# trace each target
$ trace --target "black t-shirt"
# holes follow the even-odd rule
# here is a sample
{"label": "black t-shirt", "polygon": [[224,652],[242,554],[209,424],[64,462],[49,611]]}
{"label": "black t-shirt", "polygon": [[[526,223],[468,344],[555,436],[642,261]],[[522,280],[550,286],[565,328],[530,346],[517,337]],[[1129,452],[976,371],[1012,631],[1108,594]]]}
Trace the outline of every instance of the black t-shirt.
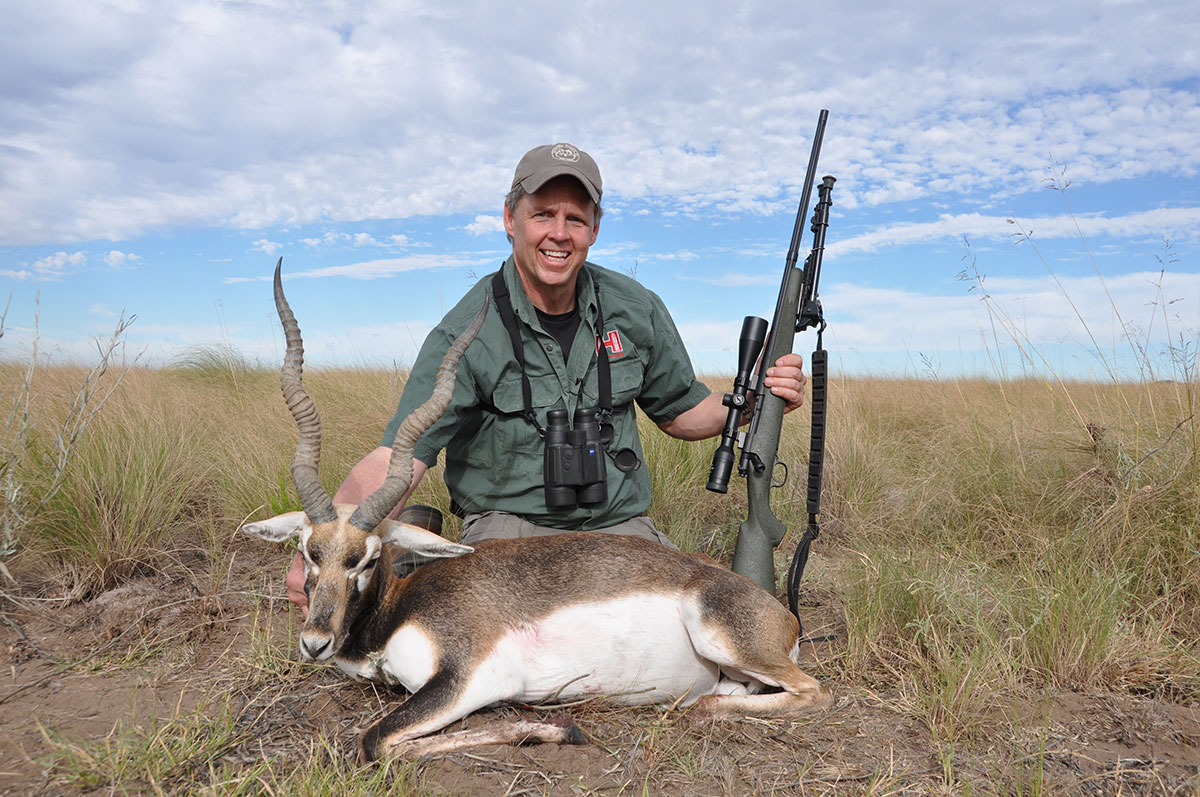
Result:
{"label": "black t-shirt", "polygon": [[535,307],[536,312],[543,329],[554,337],[558,343],[565,363],[567,359],[580,323],[580,315],[577,304],[572,310],[561,314],[548,314]]}

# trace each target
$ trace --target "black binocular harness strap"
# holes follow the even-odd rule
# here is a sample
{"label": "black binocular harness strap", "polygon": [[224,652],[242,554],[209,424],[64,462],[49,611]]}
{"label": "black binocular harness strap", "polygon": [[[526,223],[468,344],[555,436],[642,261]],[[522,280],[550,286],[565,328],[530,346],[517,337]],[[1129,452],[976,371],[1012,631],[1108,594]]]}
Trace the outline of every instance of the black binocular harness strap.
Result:
{"label": "black binocular harness strap", "polygon": [[[539,423],[532,404],[532,391],[527,372],[520,333],[502,268],[492,277],[492,292],[503,323],[508,333],[522,378],[522,391],[524,406],[522,416],[537,429],[539,436],[545,437],[545,430]],[[610,367],[607,348],[601,357],[601,337],[604,325],[598,284],[593,274],[592,281],[595,292],[597,335],[596,339],[598,403],[599,411],[596,416],[600,422],[608,422],[613,414]]]}

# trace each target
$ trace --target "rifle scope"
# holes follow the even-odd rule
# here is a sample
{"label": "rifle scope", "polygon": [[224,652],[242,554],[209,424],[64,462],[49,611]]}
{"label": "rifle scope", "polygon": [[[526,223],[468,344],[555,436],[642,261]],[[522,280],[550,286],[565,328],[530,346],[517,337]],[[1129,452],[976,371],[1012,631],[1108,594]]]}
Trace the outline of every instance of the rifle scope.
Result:
{"label": "rifle scope", "polygon": [[742,414],[749,407],[747,393],[751,386],[753,370],[760,356],[765,341],[768,323],[764,318],[748,316],[744,319],[739,342],[738,366],[732,392],[724,395],[722,402],[729,409],[720,444],[714,455],[706,488],[712,492],[726,493],[736,457],[734,449]]}

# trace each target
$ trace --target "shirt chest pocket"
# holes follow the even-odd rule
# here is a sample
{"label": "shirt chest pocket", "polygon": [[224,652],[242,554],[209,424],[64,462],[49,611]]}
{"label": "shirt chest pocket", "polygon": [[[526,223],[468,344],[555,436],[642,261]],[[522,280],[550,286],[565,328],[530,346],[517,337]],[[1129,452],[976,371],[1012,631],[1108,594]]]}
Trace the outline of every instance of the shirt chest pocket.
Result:
{"label": "shirt chest pocket", "polygon": [[[543,442],[533,425],[523,415],[525,405],[521,378],[498,383],[492,393],[492,404],[496,411],[494,415],[494,436],[497,456],[493,461],[499,463],[512,462],[514,467],[523,467],[520,461],[513,462],[506,454],[517,454],[535,456],[534,464],[540,469],[542,465]],[[551,375],[542,377],[530,377],[531,395],[531,404],[539,423],[544,426],[548,410],[562,404],[557,378]]]}
{"label": "shirt chest pocket", "polygon": [[[613,408],[620,408],[631,403],[642,394],[644,369],[640,361],[633,359],[623,359],[610,362],[610,374]],[[594,406],[598,405],[597,385],[593,374],[583,393],[583,401],[586,406]]]}

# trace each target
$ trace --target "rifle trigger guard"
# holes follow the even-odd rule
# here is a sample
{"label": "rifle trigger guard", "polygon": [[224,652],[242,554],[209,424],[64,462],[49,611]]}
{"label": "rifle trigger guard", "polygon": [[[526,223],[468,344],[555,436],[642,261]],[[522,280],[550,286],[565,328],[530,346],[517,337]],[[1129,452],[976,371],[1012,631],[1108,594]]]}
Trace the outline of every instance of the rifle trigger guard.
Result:
{"label": "rifle trigger guard", "polygon": [[[777,459],[772,474],[772,488],[779,488],[783,486],[787,483],[789,473],[787,463]],[[775,479],[775,474],[781,466],[783,470],[782,478],[777,481]]]}

